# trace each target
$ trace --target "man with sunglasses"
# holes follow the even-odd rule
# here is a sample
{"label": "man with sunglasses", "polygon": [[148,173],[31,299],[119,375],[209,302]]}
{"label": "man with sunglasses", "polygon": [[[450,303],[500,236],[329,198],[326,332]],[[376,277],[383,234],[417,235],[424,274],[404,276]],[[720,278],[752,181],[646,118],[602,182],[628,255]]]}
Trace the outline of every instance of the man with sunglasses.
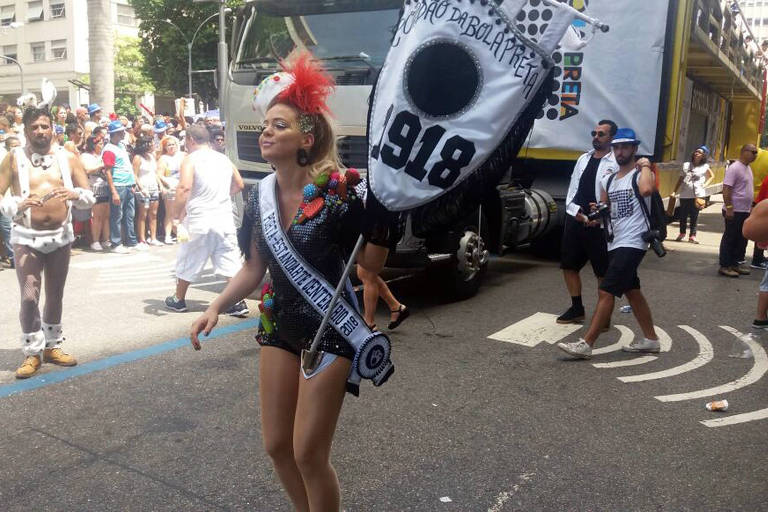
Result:
{"label": "man with sunglasses", "polygon": [[591,208],[600,196],[600,184],[603,179],[619,170],[611,146],[611,142],[617,130],[617,124],[610,120],[601,120],[591,133],[593,149],[581,156],[577,161],[572,174],[566,200],[566,219],[561,247],[561,265],[566,285],[572,301],[571,307],[556,319],[558,324],[580,323],[585,319],[585,312],[582,300],[582,285],[579,272],[589,260],[594,273],[599,281],[604,276],[608,265],[608,259],[605,236],[599,221],[590,221],[587,216]]}
{"label": "man with sunglasses", "polygon": [[719,255],[719,275],[736,278],[742,275],[750,275],[750,270],[739,264],[739,259],[744,255],[747,243],[742,233],[743,225],[751,210],[753,199],[753,173],[749,164],[755,160],[757,153],[757,147],[752,144],[746,144],[741,149],[740,158],[727,167],[723,183],[723,214],[725,221],[725,229],[721,241]]}

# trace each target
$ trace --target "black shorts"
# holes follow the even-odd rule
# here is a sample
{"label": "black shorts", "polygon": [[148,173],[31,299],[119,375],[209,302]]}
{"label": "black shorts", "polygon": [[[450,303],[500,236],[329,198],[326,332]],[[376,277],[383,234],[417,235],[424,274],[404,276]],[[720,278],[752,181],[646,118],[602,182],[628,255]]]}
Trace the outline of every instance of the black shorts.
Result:
{"label": "black shorts", "polygon": [[594,273],[597,277],[604,277],[608,264],[607,247],[603,229],[598,227],[587,227],[577,221],[571,216],[567,214],[563,235],[561,249],[561,269],[566,270],[580,271],[589,260]]}
{"label": "black shorts", "polygon": [[599,288],[617,297],[621,297],[626,292],[632,290],[640,289],[640,283],[637,270],[647,251],[639,249],[624,247],[620,247],[609,252],[609,262],[606,274]]}
{"label": "black shorts", "polygon": [[96,204],[100,204],[110,202],[111,198],[108,196],[96,196]]}
{"label": "black shorts", "polygon": [[402,215],[398,212],[390,212],[377,200],[373,193],[369,188],[367,194],[364,215],[362,221],[362,233],[366,242],[379,246],[394,250],[397,244],[403,236],[403,228]]}

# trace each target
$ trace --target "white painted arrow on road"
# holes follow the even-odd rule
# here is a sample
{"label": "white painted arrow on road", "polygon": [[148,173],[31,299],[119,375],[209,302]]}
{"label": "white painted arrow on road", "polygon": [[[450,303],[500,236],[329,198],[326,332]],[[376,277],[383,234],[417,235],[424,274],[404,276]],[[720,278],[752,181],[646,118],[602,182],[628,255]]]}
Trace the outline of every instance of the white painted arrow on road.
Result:
{"label": "white painted arrow on road", "polygon": [[531,347],[535,347],[542,342],[553,344],[560,341],[575,332],[579,330],[582,326],[578,324],[556,324],[557,315],[539,312],[488,336],[489,339]]}

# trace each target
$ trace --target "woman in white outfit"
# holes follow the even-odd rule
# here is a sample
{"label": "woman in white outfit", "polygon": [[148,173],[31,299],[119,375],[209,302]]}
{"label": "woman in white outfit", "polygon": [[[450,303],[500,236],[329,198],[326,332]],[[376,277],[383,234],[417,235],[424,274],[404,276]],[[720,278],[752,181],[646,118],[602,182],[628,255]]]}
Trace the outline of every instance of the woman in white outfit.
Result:
{"label": "woman in white outfit", "polygon": [[91,231],[92,241],[91,250],[101,251],[106,248],[110,235],[110,228],[109,221],[111,193],[104,172],[104,164],[100,156],[103,148],[103,140],[90,135],[85,141],[84,151],[80,155],[80,159],[87,174],[91,190],[94,194],[96,202],[92,208]]}
{"label": "woman in white outfit", "polygon": [[[138,239],[138,248],[143,249],[150,245],[163,245],[156,239],[157,223],[157,214],[159,203],[159,197],[161,184],[157,174],[157,163],[153,153],[154,149],[152,138],[142,137],[137,142],[135,155],[133,159],[133,165],[136,178],[136,191],[135,196],[137,205],[136,224],[136,231]],[[149,230],[150,238],[146,239],[146,231]]]}
{"label": "woman in white outfit", "polygon": [[173,242],[171,235],[174,203],[175,199],[176,189],[179,183],[181,164],[187,154],[180,150],[180,142],[174,137],[165,137],[161,143],[161,155],[158,162],[158,179],[160,180],[165,212],[164,223],[165,243],[171,245]]}
{"label": "woman in white outfit", "polygon": [[705,206],[706,188],[714,176],[707,162],[709,151],[706,146],[701,146],[694,151],[689,162],[685,162],[674,190],[673,195],[679,191],[680,205],[680,232],[675,241],[683,241],[688,227],[688,221],[690,218],[689,242],[698,244],[696,238],[697,228],[697,222],[699,211]]}

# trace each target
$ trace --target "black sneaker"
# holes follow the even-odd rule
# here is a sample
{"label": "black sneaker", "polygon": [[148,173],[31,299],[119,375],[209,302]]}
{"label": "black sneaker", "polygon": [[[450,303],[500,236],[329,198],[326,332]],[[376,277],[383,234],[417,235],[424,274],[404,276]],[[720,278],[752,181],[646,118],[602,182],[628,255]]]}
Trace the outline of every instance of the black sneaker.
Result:
{"label": "black sneaker", "polygon": [[768,330],[768,320],[759,320],[755,319],[757,320],[753,320],[752,327],[754,329],[764,330]]}
{"label": "black sneaker", "polygon": [[177,299],[175,295],[170,296],[166,297],[165,301],[165,305],[167,309],[178,312],[187,312],[187,306],[185,300],[181,300]]}
{"label": "black sneaker", "polygon": [[241,299],[241,301],[235,304],[226,311],[225,314],[236,317],[245,317],[249,314],[249,310],[245,301]]}
{"label": "black sneaker", "polygon": [[583,308],[578,308],[572,305],[568,310],[558,317],[556,321],[559,324],[566,324],[579,323],[583,322],[585,316],[585,312]]}

